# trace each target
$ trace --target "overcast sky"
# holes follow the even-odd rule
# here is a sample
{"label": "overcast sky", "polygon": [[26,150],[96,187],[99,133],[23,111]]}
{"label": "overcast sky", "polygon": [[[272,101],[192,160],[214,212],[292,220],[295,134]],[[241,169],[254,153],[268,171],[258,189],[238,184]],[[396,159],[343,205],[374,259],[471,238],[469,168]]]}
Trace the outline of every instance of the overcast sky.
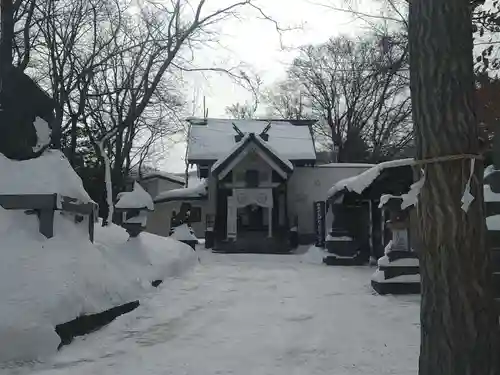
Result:
{"label": "overcast sky", "polygon": [[[292,31],[287,31],[282,34],[282,41],[286,49],[281,49],[280,36],[272,22],[256,18],[256,12],[249,9],[242,11],[240,18],[227,21],[218,26],[221,32],[217,46],[212,45],[196,52],[196,66],[207,67],[219,66],[226,68],[243,64],[251,71],[259,75],[263,81],[263,85],[267,86],[284,77],[286,69],[296,54],[294,48],[305,44],[320,43],[335,35],[344,34],[359,34],[365,31],[367,26],[361,21],[355,20],[350,14],[331,10],[315,4],[322,1],[339,7],[343,6],[342,0],[259,0],[267,14],[280,23],[284,27],[301,27]],[[209,117],[226,117],[225,107],[237,102],[243,103],[252,99],[251,93],[232,81],[229,77],[214,73],[209,74],[187,73],[185,77],[187,82],[186,95],[190,105],[190,112],[196,116],[203,116],[203,97],[205,97]],[[185,168],[184,158],[186,145],[182,139],[176,139],[166,152],[164,160],[159,161],[157,167],[170,172],[182,172]],[[232,0],[207,0],[211,7],[221,7]],[[365,3],[362,11],[367,11]]]}

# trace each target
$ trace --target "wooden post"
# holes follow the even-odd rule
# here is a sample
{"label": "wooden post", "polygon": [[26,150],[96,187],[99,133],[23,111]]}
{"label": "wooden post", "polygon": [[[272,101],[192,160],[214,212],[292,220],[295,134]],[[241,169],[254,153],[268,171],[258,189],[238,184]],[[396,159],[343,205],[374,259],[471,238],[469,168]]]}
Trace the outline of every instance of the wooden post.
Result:
{"label": "wooden post", "polygon": [[55,211],[54,209],[46,208],[47,209],[43,209],[39,210],[38,216],[39,220],[39,230],[41,234],[42,234],[47,238],[51,238],[53,237],[53,233],[54,215]]}
{"label": "wooden post", "polygon": [[272,205],[271,207],[268,207],[268,237],[271,238],[272,238],[273,234],[272,215],[273,209]]}
{"label": "wooden post", "polygon": [[88,226],[89,232],[89,238],[92,243],[94,242],[94,222],[95,212],[95,208],[94,208],[88,217],[88,222],[89,228]]}

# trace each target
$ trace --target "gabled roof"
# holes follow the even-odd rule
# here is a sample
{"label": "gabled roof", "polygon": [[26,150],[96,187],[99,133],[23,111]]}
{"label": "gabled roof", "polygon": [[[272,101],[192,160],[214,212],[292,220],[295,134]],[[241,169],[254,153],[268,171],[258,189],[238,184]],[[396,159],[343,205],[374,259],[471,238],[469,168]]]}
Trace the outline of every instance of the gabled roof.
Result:
{"label": "gabled roof", "polygon": [[278,154],[271,146],[258,135],[250,133],[244,136],[229,152],[214,163],[212,167],[212,173],[216,176],[220,174],[248,145],[252,143],[254,144],[285,172],[288,174],[292,172],[294,168],[292,163]]}
{"label": "gabled roof", "polygon": [[312,162],[316,161],[316,152],[311,127],[316,121],[310,120],[295,121],[254,119],[250,120],[218,119],[197,119],[191,118],[188,140],[188,161],[192,163],[207,162],[215,162],[228,154],[236,145],[235,137],[236,133],[233,127],[233,123],[245,134],[260,134],[270,122],[271,126],[267,133],[269,137],[267,142],[281,157],[291,161],[301,161]]}

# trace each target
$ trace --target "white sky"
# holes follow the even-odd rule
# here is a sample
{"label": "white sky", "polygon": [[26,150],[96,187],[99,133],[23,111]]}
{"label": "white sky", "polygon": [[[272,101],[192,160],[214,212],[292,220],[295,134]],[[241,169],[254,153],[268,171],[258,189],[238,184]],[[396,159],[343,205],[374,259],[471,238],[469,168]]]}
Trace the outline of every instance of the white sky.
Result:
{"label": "white sky", "polygon": [[[315,44],[323,42],[333,36],[341,34],[358,34],[368,30],[365,23],[355,19],[347,13],[330,10],[316,4],[322,1],[338,7],[343,7],[342,0],[260,0],[259,4],[269,16],[278,21],[282,27],[293,27],[300,26],[300,29],[285,32],[282,36],[285,50],[281,48],[279,34],[272,22],[256,18],[257,12],[248,8],[241,12],[239,19],[227,20],[218,26],[220,33],[218,44],[196,51],[196,67],[211,67],[218,66],[226,68],[243,64],[252,72],[260,76],[265,87],[284,77],[286,69],[296,54],[293,48],[305,44]],[[238,102],[242,103],[252,99],[252,94],[226,76],[215,73],[186,73],[185,79],[189,83],[185,93],[191,107],[190,114],[203,116],[203,97],[205,97],[209,117],[226,117],[225,107]],[[184,172],[185,142],[180,138],[173,141],[163,160],[159,161],[157,167],[170,172]],[[206,0],[210,7],[219,8],[236,0]],[[366,11],[366,6],[361,10]]]}

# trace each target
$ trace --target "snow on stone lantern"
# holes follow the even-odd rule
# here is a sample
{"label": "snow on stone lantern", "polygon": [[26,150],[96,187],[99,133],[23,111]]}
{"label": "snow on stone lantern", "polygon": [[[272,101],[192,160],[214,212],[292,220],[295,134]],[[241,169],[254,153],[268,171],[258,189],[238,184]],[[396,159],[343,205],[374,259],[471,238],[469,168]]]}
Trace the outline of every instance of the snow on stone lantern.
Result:
{"label": "snow on stone lantern", "polygon": [[387,245],[385,249],[385,255],[378,260],[378,268],[372,277],[371,285],[380,294],[411,294],[420,292],[420,281],[419,262],[417,254],[411,249],[411,245],[409,239],[409,228],[410,224],[409,215],[411,207],[402,209],[401,204],[403,200],[402,197],[382,196],[380,208],[388,210],[390,219],[387,223],[387,228],[392,232],[392,238]]}
{"label": "snow on stone lantern", "polygon": [[121,226],[126,230],[130,237],[136,237],[146,228],[147,222],[147,216],[149,212],[154,210],[154,204],[150,195],[141,187],[139,183],[135,182],[132,192],[123,192],[118,195],[118,201],[115,206],[116,211],[122,214]]}

